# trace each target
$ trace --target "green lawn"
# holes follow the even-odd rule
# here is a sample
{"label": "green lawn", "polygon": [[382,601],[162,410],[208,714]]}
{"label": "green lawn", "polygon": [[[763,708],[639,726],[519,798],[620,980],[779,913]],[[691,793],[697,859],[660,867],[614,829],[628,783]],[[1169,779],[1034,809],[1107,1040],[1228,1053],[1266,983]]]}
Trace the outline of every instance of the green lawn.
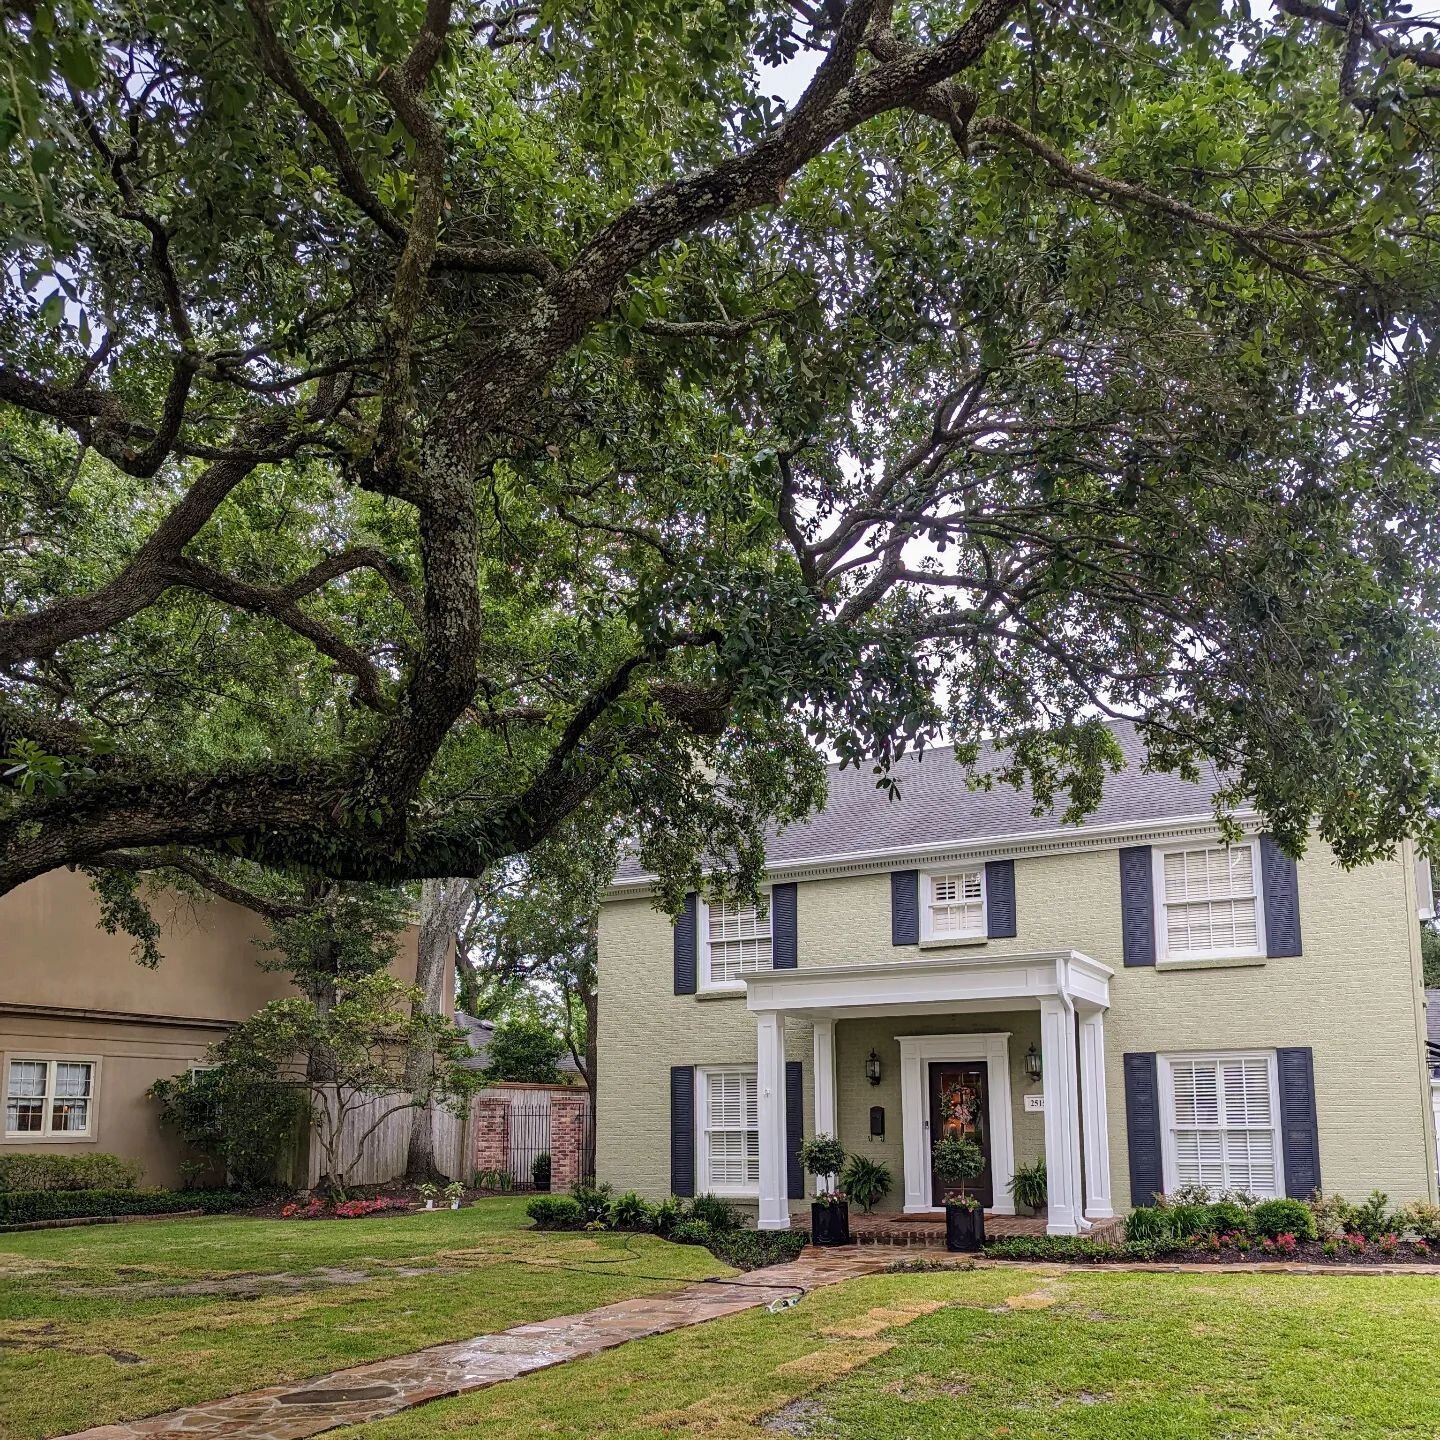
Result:
{"label": "green lawn", "polygon": [[[337,1223],[217,1218],[0,1234],[0,1440],[29,1440],[285,1381],[663,1289],[727,1271],[703,1248],[672,1246],[647,1236],[539,1235],[528,1230],[523,1200],[496,1199],[466,1209]],[[295,1277],[293,1288],[274,1276]],[[195,1293],[215,1284],[220,1293]]]}
{"label": "green lawn", "polygon": [[1318,1440],[1440,1435],[1440,1279],[1050,1272],[1035,1269],[879,1276],[814,1293],[781,1315],[753,1313],[647,1341],[371,1425],[337,1432],[337,1440],[451,1440],[458,1436],[543,1436],[547,1440],[676,1440],[760,1440],[779,1434],[826,1440],[1225,1440],[1254,1437]]}

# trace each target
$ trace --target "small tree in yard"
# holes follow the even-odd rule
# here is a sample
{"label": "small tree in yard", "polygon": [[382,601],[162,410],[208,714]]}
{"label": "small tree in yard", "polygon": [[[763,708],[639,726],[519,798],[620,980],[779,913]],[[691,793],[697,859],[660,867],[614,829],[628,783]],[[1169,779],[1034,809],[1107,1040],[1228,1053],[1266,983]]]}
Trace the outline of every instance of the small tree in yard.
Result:
{"label": "small tree in yard", "polygon": [[[219,1064],[257,1082],[288,1081],[309,1096],[316,1136],[326,1160],[320,1186],[343,1196],[347,1174],[371,1137],[391,1115],[433,1102],[457,1105],[479,1084],[479,1077],[461,1063],[469,1055],[461,1032],[447,1018],[427,1013],[418,1003],[418,992],[382,972],[339,986],[334,1004],[322,1009],[306,998],[274,1000],[230,1034],[214,1050]],[[368,1099],[379,1096],[391,1099],[352,1142],[345,1139],[346,1122]],[[416,1055],[427,1057],[423,1066],[415,1066]]]}

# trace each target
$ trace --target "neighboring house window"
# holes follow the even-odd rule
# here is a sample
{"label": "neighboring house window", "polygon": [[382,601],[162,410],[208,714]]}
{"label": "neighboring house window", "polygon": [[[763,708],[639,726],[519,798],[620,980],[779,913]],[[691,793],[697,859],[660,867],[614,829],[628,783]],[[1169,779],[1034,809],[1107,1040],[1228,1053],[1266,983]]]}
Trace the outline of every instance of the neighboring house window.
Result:
{"label": "neighboring house window", "polygon": [[720,901],[705,903],[704,950],[701,985],[703,989],[739,985],[744,975],[773,969],[771,914],[768,905],[763,917],[756,906]]}
{"label": "neighboring house window", "polygon": [[1197,957],[1258,954],[1263,952],[1256,846],[1253,842],[1242,842],[1228,847],[1217,844],[1159,851],[1157,862],[1158,905],[1161,912],[1160,938],[1163,955]]}
{"label": "neighboring house window", "polygon": [[926,878],[927,894],[922,939],[966,938],[983,937],[986,933],[984,868],[976,868],[928,874]]}
{"label": "neighboring house window", "polygon": [[754,1068],[729,1067],[699,1070],[697,1120],[702,1188],[716,1194],[742,1195],[758,1193],[759,1160],[757,1076]]}
{"label": "neighboring house window", "polygon": [[95,1065],[89,1061],[16,1058],[9,1061],[7,1068],[6,1109],[6,1135],[13,1137],[48,1136],[86,1136],[91,1133]]}
{"label": "neighboring house window", "polygon": [[1182,1186],[1202,1186],[1213,1192],[1242,1191],[1261,1197],[1282,1195],[1277,1087],[1273,1052],[1161,1057],[1165,1134],[1164,1174],[1167,1192]]}

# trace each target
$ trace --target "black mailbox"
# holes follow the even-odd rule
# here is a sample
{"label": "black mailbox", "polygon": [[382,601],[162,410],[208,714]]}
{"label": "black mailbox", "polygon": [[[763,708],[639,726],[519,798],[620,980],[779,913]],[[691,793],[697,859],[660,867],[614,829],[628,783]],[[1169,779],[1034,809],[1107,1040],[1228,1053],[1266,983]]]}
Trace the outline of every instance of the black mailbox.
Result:
{"label": "black mailbox", "polygon": [[885,1133],[885,1114],[884,1107],[876,1105],[870,1108],[869,1114],[870,1118],[869,1131],[871,1138],[883,1138]]}

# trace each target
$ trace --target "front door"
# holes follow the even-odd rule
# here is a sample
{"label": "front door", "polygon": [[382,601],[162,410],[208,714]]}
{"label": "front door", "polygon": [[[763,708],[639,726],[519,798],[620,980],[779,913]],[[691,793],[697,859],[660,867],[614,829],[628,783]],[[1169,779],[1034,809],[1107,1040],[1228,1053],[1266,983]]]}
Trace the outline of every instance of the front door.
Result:
{"label": "front door", "polygon": [[[985,1155],[985,1168],[977,1179],[967,1184],[966,1189],[989,1209],[994,1202],[988,1100],[988,1064],[984,1060],[931,1062],[929,1066],[929,1135],[931,1143],[947,1135],[957,1134],[970,1136],[978,1141]],[[938,1207],[943,1204],[947,1185],[932,1173],[932,1203]],[[948,1189],[959,1189],[955,1182],[948,1182]]]}

